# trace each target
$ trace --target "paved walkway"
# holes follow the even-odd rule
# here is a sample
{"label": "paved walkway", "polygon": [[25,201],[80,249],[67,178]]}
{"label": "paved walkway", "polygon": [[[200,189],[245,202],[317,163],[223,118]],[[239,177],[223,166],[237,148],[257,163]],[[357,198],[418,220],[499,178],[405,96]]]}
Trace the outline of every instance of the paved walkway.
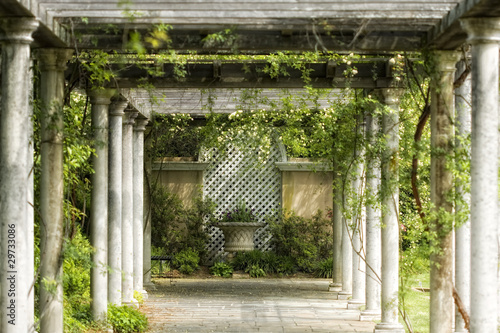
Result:
{"label": "paved walkway", "polygon": [[149,297],[145,302],[143,308],[149,319],[151,332],[194,332],[198,333],[215,332],[328,332],[334,333],[347,332],[373,332],[374,322],[359,322],[359,310],[347,310],[347,301],[335,300],[335,293],[327,292],[329,280],[319,279],[229,279],[216,278],[212,279],[179,279],[171,283],[169,279],[157,281],[157,289],[148,291]]}

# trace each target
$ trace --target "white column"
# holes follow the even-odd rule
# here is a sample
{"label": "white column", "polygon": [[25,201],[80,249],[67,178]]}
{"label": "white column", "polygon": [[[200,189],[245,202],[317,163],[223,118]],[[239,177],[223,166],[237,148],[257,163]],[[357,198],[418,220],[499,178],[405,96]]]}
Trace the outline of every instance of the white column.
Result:
{"label": "white column", "polygon": [[470,332],[497,332],[497,292],[492,290],[498,283],[497,271],[498,265],[498,138],[498,103],[500,19],[496,18],[469,18],[461,20],[463,28],[468,34],[468,40],[472,45],[472,119],[471,142],[471,294]]}
{"label": "white column", "polygon": [[[349,225],[351,221],[347,220],[343,215],[341,219],[342,223],[342,238],[341,242],[342,256],[342,290],[338,294],[338,299],[343,299],[345,300],[350,298],[352,294],[352,246],[351,239],[353,232]],[[347,204],[344,197],[342,200],[344,200],[344,204]],[[342,189],[339,190],[342,192]]]}
{"label": "white column", "polygon": [[436,68],[436,72],[432,82],[431,107],[431,198],[437,217],[430,222],[430,230],[435,233],[434,244],[435,250],[430,257],[431,272],[430,277],[430,333],[451,332],[454,318],[453,291],[453,215],[454,203],[450,196],[453,189],[453,174],[448,161],[453,152],[454,142],[454,129],[453,125],[454,113],[454,100],[453,87],[455,67],[460,54],[454,51],[436,51],[434,57]]}
{"label": "white column", "polygon": [[342,223],[341,205],[342,201],[341,178],[337,172],[334,164],[334,183],[333,185],[334,197],[332,209],[332,217],[333,239],[333,261],[332,282],[329,287],[329,291],[335,291],[337,292],[342,290]]}
{"label": "white column", "polygon": [[[365,210],[361,207],[354,207],[355,211],[353,214],[352,245],[352,297],[348,303],[348,309],[359,309],[365,302],[365,254],[366,254],[364,245],[365,241],[365,225],[364,221],[365,217]],[[357,198],[358,205],[361,205],[364,191],[364,181],[365,177],[364,162],[360,159],[364,158],[364,152],[361,146],[356,153],[359,160],[356,163],[356,175],[353,181],[352,187],[354,196]],[[358,125],[358,135],[361,137],[364,133],[364,122]]]}
{"label": "white column", "polygon": [[40,94],[42,102],[41,125],[41,161],[40,204],[41,220],[40,231],[40,298],[39,302],[40,312],[40,332],[63,332],[63,309],[62,252],[64,240],[64,225],[63,202],[64,183],[63,166],[63,137],[64,125],[63,104],[65,83],[64,78],[64,72],[67,62],[72,54],[72,50],[62,49],[40,49],[37,53],[41,75],[40,80]]}
{"label": "white column", "polygon": [[143,284],[143,250],[144,240],[143,236],[144,224],[144,216],[143,212],[144,200],[143,196],[144,192],[143,184],[144,176],[144,135],[145,127],[148,123],[148,119],[137,119],[134,127],[133,148],[133,193],[134,239],[134,290],[142,292],[144,297],[147,297],[147,293],[144,289]]}
{"label": "white column", "polygon": [[[27,200],[28,204],[27,209],[27,253],[34,254],[34,244],[35,240],[34,227],[35,214],[34,205],[34,144],[33,121],[29,121],[29,126],[28,135],[29,141],[28,162],[29,170],[28,179]],[[36,278],[34,268],[35,266],[34,255],[29,255],[27,258],[27,270],[26,275],[32,277],[31,281],[27,280],[28,284],[27,288],[29,293],[28,296],[27,315],[28,323],[27,321],[28,332],[35,332],[35,293],[34,284]],[[31,69],[30,72],[29,81],[33,83],[33,59],[30,64]],[[32,118],[33,114],[33,105],[30,105],[29,112],[29,117]],[[33,85],[30,85],[30,99],[33,100]]]}
{"label": "white column", "polygon": [[[467,220],[457,227],[455,231],[455,288],[467,312],[470,313],[470,269],[471,265],[470,244],[470,219],[467,215]],[[455,141],[457,151],[463,150],[467,148],[463,146],[461,139],[469,137],[471,129],[471,80],[469,75],[462,85],[455,90],[456,129],[457,140]],[[455,314],[455,332],[460,333],[468,332],[465,328],[465,324],[461,314],[456,309]],[[457,186],[456,190],[466,205],[470,205],[470,194],[461,186]],[[459,63],[457,77],[465,70],[465,65],[463,61]],[[455,209],[457,213],[463,212],[464,209],[469,207],[463,207],[460,202]]]}
{"label": "white column", "polygon": [[[366,308],[360,313],[360,320],[365,320],[369,321],[379,319],[381,314],[380,305],[381,295],[381,224],[382,226],[380,205],[377,201],[380,188],[380,161],[375,154],[370,154],[367,158],[367,162],[366,187],[368,202],[366,206],[366,290]],[[369,116],[367,120],[367,138],[370,145],[376,144],[376,137],[380,129],[380,121],[378,116]]]}
{"label": "white column", "polygon": [[130,304],[134,303],[133,292],[133,281],[134,243],[134,230],[133,191],[133,130],[134,120],[137,116],[137,112],[126,111],[123,119],[122,148],[122,302],[126,304]]}
{"label": "white column", "polygon": [[27,313],[32,313],[28,309],[28,295],[33,276],[27,276],[26,272],[33,271],[27,266],[33,259],[27,259],[35,254],[27,252],[28,248],[27,242],[29,229],[27,193],[29,184],[28,177],[31,166],[28,161],[30,120],[29,115],[29,87],[31,83],[29,79],[30,51],[31,36],[39,24],[34,18],[0,18],[0,41],[2,45],[2,59],[1,63],[2,85],[0,132],[0,279],[0,304],[2,316],[0,320],[0,331],[4,333],[26,332],[32,320],[27,318]]}
{"label": "white column", "polygon": [[381,172],[382,182],[381,187],[384,194],[382,201],[384,207],[382,219],[383,225],[382,232],[382,268],[381,275],[382,279],[381,298],[382,313],[381,318],[382,321],[376,325],[374,332],[380,333],[385,332],[393,332],[404,333],[404,328],[398,321],[399,264],[399,194],[398,173],[399,169],[398,162],[399,138],[399,97],[402,93],[401,89],[391,88],[381,90],[384,97],[384,101],[388,108],[382,119],[382,129],[386,139],[386,148],[382,156]]}
{"label": "white column", "polygon": [[122,127],[122,122],[124,110],[129,103],[124,101],[117,101],[110,105],[109,121],[108,182],[108,263],[109,267],[108,278],[108,302],[117,305],[121,305],[122,299],[122,235]]}
{"label": "white column", "polygon": [[[145,165],[144,182],[145,186],[144,187],[143,197],[144,201],[143,209],[144,217],[143,224],[144,222],[143,247],[143,285],[146,289],[150,290],[154,290],[155,286],[151,280],[151,226],[150,199],[149,186],[148,182],[151,176],[151,159],[149,156],[145,156],[144,165]],[[149,136],[146,136],[145,141],[145,145],[148,146],[150,145],[150,138],[148,139]]]}
{"label": "white column", "polygon": [[90,227],[90,237],[91,243],[95,250],[92,256],[92,260],[94,264],[91,270],[91,296],[92,300],[91,309],[94,320],[105,320],[107,316],[108,288],[108,134],[108,116],[111,99],[115,91],[110,89],[95,89],[89,92],[90,102],[92,106],[91,114],[92,118],[92,127],[94,134],[95,146],[94,144],[95,153],[92,157],[92,164],[94,171],[91,181],[92,185],[91,200]]}

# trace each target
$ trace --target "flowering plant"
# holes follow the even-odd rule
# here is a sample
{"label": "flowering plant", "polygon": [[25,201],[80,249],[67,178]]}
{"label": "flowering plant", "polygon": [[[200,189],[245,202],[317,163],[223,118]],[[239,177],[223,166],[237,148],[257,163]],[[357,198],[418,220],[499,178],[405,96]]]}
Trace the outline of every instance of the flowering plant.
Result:
{"label": "flowering plant", "polygon": [[234,209],[222,212],[219,222],[256,222],[258,218],[257,214],[256,214],[254,209],[247,208],[245,202],[240,201]]}

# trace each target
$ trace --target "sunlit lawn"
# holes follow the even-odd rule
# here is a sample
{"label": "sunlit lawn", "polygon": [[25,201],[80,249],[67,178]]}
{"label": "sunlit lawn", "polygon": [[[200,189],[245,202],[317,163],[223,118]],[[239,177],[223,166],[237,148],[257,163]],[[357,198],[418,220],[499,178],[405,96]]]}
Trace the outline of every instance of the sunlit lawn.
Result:
{"label": "sunlit lawn", "polygon": [[[429,281],[429,272],[411,276],[407,281],[407,288],[405,288],[404,299],[404,308],[405,308],[414,333],[424,333],[429,332],[429,310],[430,304]],[[424,291],[420,290],[420,287],[424,288]],[[403,322],[402,318],[399,319]],[[405,327],[407,331],[409,330]]]}

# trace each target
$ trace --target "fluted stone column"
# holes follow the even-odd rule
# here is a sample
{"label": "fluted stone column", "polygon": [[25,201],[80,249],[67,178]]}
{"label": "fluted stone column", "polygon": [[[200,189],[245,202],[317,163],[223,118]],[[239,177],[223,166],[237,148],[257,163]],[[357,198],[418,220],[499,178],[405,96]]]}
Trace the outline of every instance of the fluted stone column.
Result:
{"label": "fluted stone column", "polygon": [[404,333],[404,328],[398,321],[398,302],[399,280],[399,198],[398,175],[399,168],[398,163],[399,137],[399,100],[402,90],[395,88],[381,89],[384,98],[384,102],[388,107],[388,113],[384,113],[382,121],[382,128],[383,132],[386,137],[386,148],[383,154],[381,167],[382,189],[384,196],[381,201],[385,208],[382,217],[383,227],[381,232],[382,236],[382,265],[381,276],[382,280],[381,297],[381,302],[382,309],[381,322],[376,325],[374,332],[378,333],[387,332],[393,332]]}
{"label": "fluted stone column", "polygon": [[332,209],[333,240],[333,261],[332,282],[330,283],[329,290],[338,292],[342,290],[342,225],[343,225],[342,221],[341,204],[342,200],[341,181],[340,175],[338,174],[334,164],[334,186],[333,184],[334,197]]}
{"label": "fluted stone column", "polygon": [[497,292],[492,290],[498,283],[497,270],[498,264],[498,116],[499,96],[498,92],[499,68],[500,18],[469,18],[461,20],[462,26],[468,35],[468,42],[472,44],[472,118],[471,141],[471,295],[470,332],[497,332]]}
{"label": "fluted stone column", "polygon": [[454,319],[453,293],[453,225],[451,225],[453,210],[453,200],[448,197],[453,189],[453,179],[451,167],[447,166],[447,161],[453,152],[454,144],[454,129],[453,125],[454,113],[454,94],[453,87],[455,67],[460,55],[459,53],[452,51],[436,51],[434,55],[436,66],[436,77],[432,83],[433,87],[431,95],[431,200],[436,211],[436,217],[431,223],[430,230],[435,233],[435,239],[437,250],[431,254],[430,259],[431,270],[430,287],[430,333],[451,332]]}
{"label": "fluted stone column", "polygon": [[111,98],[116,91],[109,89],[95,89],[89,92],[90,102],[92,106],[91,116],[95,143],[94,147],[95,153],[92,157],[92,164],[94,171],[91,181],[92,185],[91,200],[90,227],[90,237],[91,243],[95,250],[92,256],[92,260],[94,264],[91,270],[91,296],[92,300],[91,309],[94,320],[105,320],[107,315],[108,289],[108,135],[109,120],[108,115]]}
{"label": "fluted stone column", "polygon": [[[2,59],[1,63],[2,83],[2,90],[0,124],[0,272],[0,302],[2,317],[0,321],[0,332],[5,333],[26,332],[32,320],[27,318],[28,308],[28,295],[33,277],[26,274],[30,270],[28,264],[33,261],[27,258],[35,254],[27,252],[28,248],[27,242],[29,229],[27,196],[28,188],[28,176],[31,166],[28,162],[30,121],[29,114],[29,76],[31,34],[36,30],[38,23],[34,18],[0,18],[0,41],[2,45]],[[15,293],[8,292],[14,288]]]}
{"label": "fluted stone column", "polygon": [[108,278],[108,302],[117,305],[121,305],[122,299],[122,198],[122,136],[124,111],[128,104],[126,101],[117,101],[110,105],[109,120],[108,180],[108,263],[109,267]]}
{"label": "fluted stone column", "polygon": [[144,297],[147,297],[147,293],[144,289],[143,282],[143,246],[144,240],[143,236],[144,224],[143,222],[144,218],[143,208],[144,204],[144,200],[143,196],[144,192],[143,184],[144,178],[144,135],[145,127],[148,123],[148,119],[137,119],[134,127],[133,148],[133,206],[134,226],[133,224],[134,238],[134,290],[142,292]]}
{"label": "fluted stone column", "polygon": [[40,80],[40,95],[42,102],[41,125],[41,161],[40,204],[41,220],[40,233],[40,276],[41,280],[40,287],[40,332],[63,332],[63,312],[62,251],[64,240],[64,225],[63,202],[64,183],[63,166],[63,135],[64,125],[63,104],[65,83],[64,78],[64,72],[66,64],[73,52],[66,49],[40,49],[37,53],[41,75]]}
{"label": "fluted stone column", "polygon": [[134,251],[134,224],[133,189],[133,129],[134,121],[138,113],[131,111],[126,111],[123,119],[122,148],[122,302],[126,304],[132,304],[134,301],[133,295]]}
{"label": "fluted stone column", "polygon": [[[467,219],[455,229],[455,287],[458,294],[468,313],[470,313],[470,269],[471,265],[470,244],[470,219],[467,215]],[[462,140],[470,135],[471,127],[471,80],[469,75],[462,85],[455,90],[456,129],[456,134],[457,138],[455,143],[457,151],[467,149],[463,145]],[[460,333],[469,332],[465,328],[465,323],[461,315],[456,308],[455,315],[455,332]],[[470,204],[470,195],[460,184],[456,189],[457,193],[462,196],[462,199],[466,204]],[[458,64],[457,78],[465,69],[464,60]],[[458,214],[465,209],[460,202],[455,209]]]}
{"label": "fluted stone column", "polygon": [[[366,308],[360,313],[360,320],[364,320],[368,321],[380,319],[381,312],[380,308],[381,294],[381,229],[382,225],[381,216],[381,208],[378,202],[378,193],[380,189],[380,161],[375,154],[368,156],[367,161],[366,184],[366,189],[368,200],[366,207],[366,287],[365,291],[366,299]],[[376,116],[368,116],[366,126],[367,138],[370,145],[375,144],[377,135],[380,129],[380,119]]]}

